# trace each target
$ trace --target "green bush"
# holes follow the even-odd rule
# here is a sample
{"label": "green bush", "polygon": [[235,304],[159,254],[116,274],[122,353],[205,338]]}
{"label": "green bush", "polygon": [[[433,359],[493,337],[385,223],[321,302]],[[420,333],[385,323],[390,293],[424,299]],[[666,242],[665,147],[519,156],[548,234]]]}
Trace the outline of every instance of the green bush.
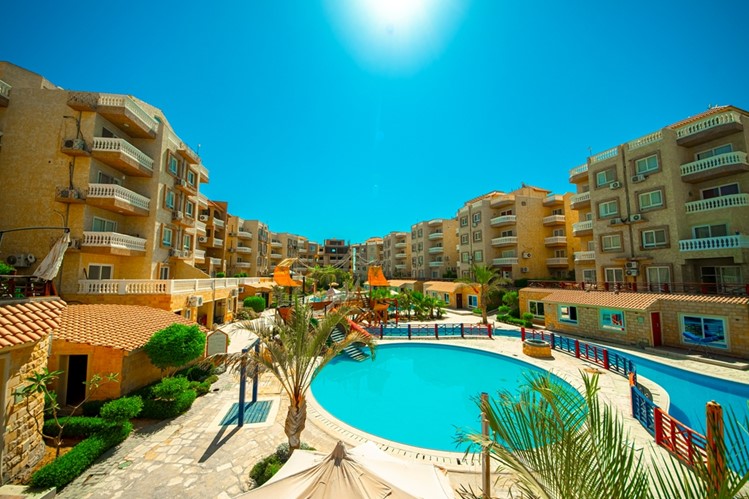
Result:
{"label": "green bush", "polygon": [[196,398],[197,394],[195,390],[189,389],[181,393],[173,400],[165,400],[143,399],[143,408],[140,414],[140,417],[152,419],[167,419],[175,417],[183,413],[189,409]]}
{"label": "green bush", "polygon": [[511,309],[507,306],[504,305],[499,307],[497,311],[498,313],[498,320],[502,320],[499,317],[509,315]]}
{"label": "green bush", "polygon": [[480,315],[482,314],[482,309],[478,307],[475,307],[472,311],[472,313]]}
{"label": "green bush", "polygon": [[190,381],[203,381],[207,378],[211,376],[215,371],[215,366],[191,366],[191,367],[177,371],[174,376],[182,376],[186,377]]}
{"label": "green bush", "polygon": [[55,487],[59,489],[65,486],[77,477],[87,468],[102,454],[107,450],[125,440],[132,430],[132,425],[127,422],[122,425],[109,425],[105,431],[98,432],[82,441],[67,453],[40,469],[31,476],[31,486],[39,488],[48,488]]}
{"label": "green bush", "polygon": [[237,311],[234,317],[236,320],[240,321],[244,321],[251,320],[254,318],[251,313],[251,310],[244,309],[240,309],[242,310]]}
{"label": "green bush", "polygon": [[81,409],[84,416],[94,417],[99,415],[100,410],[103,405],[114,399],[105,399],[103,400],[95,400],[87,401],[82,405]]}
{"label": "green bush", "polygon": [[497,315],[497,321],[500,322],[526,327],[530,328],[533,327],[533,322],[523,319],[516,318],[511,316],[507,314],[503,315]]}
{"label": "green bush", "polygon": [[189,389],[189,382],[187,378],[179,376],[181,377],[170,377],[164,378],[157,384],[151,388],[151,394],[154,399],[169,401],[175,400],[180,394]]}
{"label": "green bush", "polygon": [[[62,437],[77,437],[88,436],[108,429],[112,427],[112,423],[98,417],[70,416],[57,419],[63,427]],[[43,429],[44,434],[49,435],[56,435],[60,429],[52,418],[44,422]]]}
{"label": "green bush", "polygon": [[221,271],[216,273],[216,278],[224,278],[226,276],[225,272],[224,272]]}
{"label": "green bush", "polygon": [[206,336],[196,325],[188,325],[175,323],[155,333],[144,346],[144,350],[153,364],[160,369],[178,368],[202,356],[205,350]]}
{"label": "green bush", "polygon": [[528,286],[529,279],[527,278],[520,278],[522,279],[518,279],[513,282],[513,286],[516,288],[523,288]]}
{"label": "green bush", "polygon": [[106,421],[117,423],[122,423],[136,417],[142,411],[143,403],[141,397],[137,396],[124,397],[108,402],[101,407],[100,413],[100,417]]}
{"label": "green bush", "polygon": [[529,312],[526,312],[522,314],[521,318],[527,322],[530,322],[532,325],[532,322],[534,318],[533,314]]}
{"label": "green bush", "polygon": [[244,299],[243,303],[245,308],[249,308],[253,310],[257,313],[261,313],[265,308],[265,299],[261,296],[249,296]]}
{"label": "green bush", "polygon": [[[250,473],[250,477],[254,480],[257,486],[263,485],[287,462],[291,454],[291,450],[287,442],[278,446],[276,452],[267,456],[254,465]],[[302,442],[299,449],[304,450],[315,450],[314,448]]]}
{"label": "green bush", "polygon": [[4,262],[0,262],[0,275],[10,275],[14,273],[16,269],[11,265],[9,265]]}
{"label": "green bush", "polygon": [[245,272],[238,272],[240,273],[235,273],[233,277],[238,277],[236,278],[244,277],[248,277],[248,274]]}

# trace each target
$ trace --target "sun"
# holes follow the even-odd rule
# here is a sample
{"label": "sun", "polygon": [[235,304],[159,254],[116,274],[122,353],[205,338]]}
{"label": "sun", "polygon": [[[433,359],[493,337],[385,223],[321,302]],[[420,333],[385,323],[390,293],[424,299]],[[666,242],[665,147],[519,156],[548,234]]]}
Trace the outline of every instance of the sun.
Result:
{"label": "sun", "polygon": [[393,29],[405,27],[419,21],[427,11],[429,0],[361,0],[361,9],[367,14],[364,14],[376,21],[382,22],[391,25]]}

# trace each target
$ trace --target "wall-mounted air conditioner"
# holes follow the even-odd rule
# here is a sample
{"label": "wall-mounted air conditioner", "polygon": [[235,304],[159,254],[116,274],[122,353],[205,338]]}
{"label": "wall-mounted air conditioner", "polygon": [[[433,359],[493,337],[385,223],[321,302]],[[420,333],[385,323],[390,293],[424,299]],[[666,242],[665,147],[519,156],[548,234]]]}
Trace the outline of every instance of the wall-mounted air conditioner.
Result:
{"label": "wall-mounted air conditioner", "polygon": [[531,253],[529,252],[523,252],[522,255],[522,257],[526,259],[531,257]]}
{"label": "wall-mounted air conditioner", "polygon": [[173,211],[172,214],[172,220],[182,220],[184,217],[184,215],[182,211]]}
{"label": "wall-mounted air conditioner", "polygon": [[639,270],[637,269],[627,269],[626,271],[626,275],[629,276],[638,276],[639,274]]}
{"label": "wall-mounted air conditioner", "polygon": [[620,218],[612,218],[610,221],[610,225],[618,225],[623,223],[623,220]]}
{"label": "wall-mounted air conditioner", "polygon": [[618,181],[614,181],[609,184],[610,189],[613,190],[618,189],[622,187],[622,183]]}
{"label": "wall-mounted air conditioner", "polygon": [[629,220],[632,222],[637,222],[642,221],[642,215],[640,214],[635,213],[635,214],[630,215]]}
{"label": "wall-mounted air conditioner", "polygon": [[631,181],[634,183],[638,183],[643,181],[648,177],[645,175],[639,174],[631,177]]}
{"label": "wall-mounted air conditioner", "polygon": [[630,262],[625,262],[627,263],[625,265],[627,269],[638,269],[638,262],[634,261]]}
{"label": "wall-mounted air conditioner", "polygon": [[202,215],[199,215],[199,221],[203,222],[207,222],[209,219],[209,215],[204,214],[200,214]]}
{"label": "wall-mounted air conditioner", "polygon": [[202,243],[207,243],[208,241],[208,237],[206,236],[199,236],[198,239],[199,242]]}
{"label": "wall-mounted air conditioner", "polygon": [[203,305],[203,298],[204,297],[195,295],[196,296],[190,296],[188,300],[188,305],[192,307],[198,307]]}
{"label": "wall-mounted air conditioner", "polygon": [[6,262],[14,267],[19,268],[28,267],[36,261],[36,258],[33,254],[30,253],[26,254],[14,254],[6,256]]}

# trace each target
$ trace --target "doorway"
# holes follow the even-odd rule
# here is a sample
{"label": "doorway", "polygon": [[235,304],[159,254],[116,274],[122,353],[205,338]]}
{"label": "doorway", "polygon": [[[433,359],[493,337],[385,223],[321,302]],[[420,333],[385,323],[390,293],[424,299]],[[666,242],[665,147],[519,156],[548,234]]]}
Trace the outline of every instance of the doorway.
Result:
{"label": "doorway", "polygon": [[66,384],[66,397],[64,403],[68,405],[76,405],[80,403],[85,399],[86,395],[87,369],[88,355],[69,355],[67,361]]}
{"label": "doorway", "polygon": [[463,295],[460,293],[456,293],[456,309],[462,309],[463,307]]}
{"label": "doorway", "polygon": [[662,340],[661,323],[660,312],[651,312],[651,325],[653,346],[658,347],[662,345]]}

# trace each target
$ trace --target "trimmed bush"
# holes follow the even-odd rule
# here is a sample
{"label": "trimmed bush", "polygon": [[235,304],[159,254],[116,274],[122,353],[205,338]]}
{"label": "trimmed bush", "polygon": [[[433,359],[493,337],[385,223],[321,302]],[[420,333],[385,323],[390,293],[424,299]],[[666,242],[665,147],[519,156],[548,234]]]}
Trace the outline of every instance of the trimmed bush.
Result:
{"label": "trimmed bush", "polygon": [[482,313],[482,309],[478,307],[477,307],[472,310],[473,315],[474,314],[481,315]]}
{"label": "trimmed bush", "polygon": [[261,313],[265,308],[265,301],[263,297],[259,296],[249,296],[244,299],[243,303],[245,308],[249,308],[253,310],[257,313]]}
{"label": "trimmed bush", "polygon": [[[175,400],[165,400],[143,399],[143,408],[139,417],[154,419],[167,419],[175,417],[183,413],[189,409],[197,397],[196,390],[188,389],[175,397]],[[185,378],[180,378],[185,380],[189,384]]]}
{"label": "trimmed bush", "polygon": [[196,325],[187,325],[175,323],[155,333],[143,347],[151,362],[157,367],[162,370],[181,367],[202,356],[205,350],[206,336]]}
{"label": "trimmed bush", "polygon": [[[71,416],[59,418],[59,422],[63,427],[62,437],[77,437],[88,436],[98,432],[104,431],[113,427],[112,423],[98,417]],[[46,435],[57,435],[59,428],[53,419],[49,419],[44,422],[43,431]]]}
{"label": "trimmed bush", "polygon": [[189,389],[190,383],[187,378],[179,376],[181,377],[170,377],[164,378],[157,384],[151,388],[151,394],[154,399],[157,399],[169,401],[175,400],[180,394]]}
{"label": "trimmed bush", "polygon": [[190,381],[197,381],[201,382],[210,376],[214,374],[215,370],[215,366],[200,367],[202,366],[192,366],[188,368],[180,370],[175,373],[175,376],[182,376],[186,377]]}
{"label": "trimmed bush", "polygon": [[534,317],[532,313],[528,312],[524,312],[521,317],[524,321],[532,323]]}
{"label": "trimmed bush", "polygon": [[77,477],[108,449],[124,441],[132,431],[132,425],[127,422],[122,425],[109,425],[106,431],[100,431],[82,441],[67,453],[40,469],[32,475],[31,482],[32,487],[45,488],[55,487],[59,489],[65,486]]}
{"label": "trimmed bush", "polygon": [[141,397],[137,396],[124,397],[108,402],[102,406],[100,413],[100,417],[106,421],[117,423],[122,423],[136,417],[142,411],[143,403]]}
{"label": "trimmed bush", "polygon": [[511,310],[509,306],[503,305],[498,308],[498,320],[501,320],[500,317],[509,315],[509,314]]}
{"label": "trimmed bush", "polygon": [[84,416],[94,417],[99,416],[99,413],[102,406],[113,399],[105,399],[103,400],[95,400],[84,402],[81,408],[82,412]]}

